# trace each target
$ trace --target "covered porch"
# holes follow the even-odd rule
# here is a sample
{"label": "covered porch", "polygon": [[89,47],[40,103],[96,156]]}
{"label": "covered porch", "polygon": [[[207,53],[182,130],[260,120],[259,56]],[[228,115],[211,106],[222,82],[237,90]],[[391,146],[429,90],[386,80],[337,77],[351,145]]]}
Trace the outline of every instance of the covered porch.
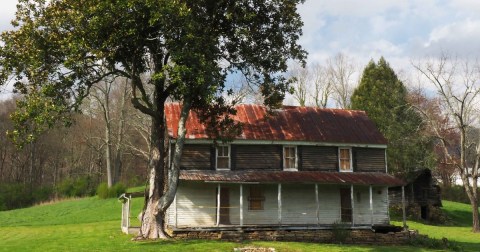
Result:
{"label": "covered porch", "polygon": [[336,225],[346,226],[353,229],[370,229],[375,225],[384,225],[389,224],[388,201],[388,187],[402,185],[403,181],[397,179],[387,174],[375,173],[356,173],[308,172],[244,172],[182,171],[176,197],[169,209],[167,215],[167,226],[173,230],[224,230],[239,229],[243,230],[264,228],[299,229],[329,229]]}

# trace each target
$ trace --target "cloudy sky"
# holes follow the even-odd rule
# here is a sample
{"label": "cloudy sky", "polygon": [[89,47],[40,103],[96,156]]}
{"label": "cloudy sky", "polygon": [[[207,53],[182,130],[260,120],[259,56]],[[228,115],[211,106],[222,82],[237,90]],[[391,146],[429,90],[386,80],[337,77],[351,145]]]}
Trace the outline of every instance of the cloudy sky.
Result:
{"label": "cloudy sky", "polygon": [[[317,62],[322,63],[329,57],[340,52],[351,56],[361,68],[372,58],[376,60],[383,55],[390,64],[398,71],[408,70],[410,60],[426,56],[432,56],[444,51],[460,56],[477,56],[480,52],[480,1],[475,0],[336,0],[308,0],[299,9],[304,21],[304,34],[300,42],[309,53],[309,62]],[[14,16],[16,0],[1,0],[0,15],[0,31],[11,28],[9,22]]]}

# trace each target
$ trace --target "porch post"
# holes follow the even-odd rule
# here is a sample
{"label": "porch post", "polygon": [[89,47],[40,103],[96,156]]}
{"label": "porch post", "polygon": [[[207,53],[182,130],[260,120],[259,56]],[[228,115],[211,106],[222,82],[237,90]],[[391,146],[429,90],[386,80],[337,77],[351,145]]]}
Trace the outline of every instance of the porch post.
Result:
{"label": "porch post", "polygon": [[369,204],[370,208],[371,220],[371,224],[373,227],[374,222],[373,217],[373,200],[372,189],[372,185],[370,185],[369,188]]}
{"label": "porch post", "polygon": [[352,210],[351,208],[352,214],[352,228],[354,225],[354,215],[355,217],[354,212],[354,192],[353,185],[351,185],[351,206]]}
{"label": "porch post", "polygon": [[282,202],[281,198],[282,184],[278,184],[278,198],[277,196],[278,204],[278,222],[281,226],[282,220]]}
{"label": "porch post", "polygon": [[389,195],[389,191],[388,187],[386,187],[386,191],[387,203],[387,212],[388,218],[388,222],[389,224],[391,220],[390,217],[390,213],[389,208],[390,204]]}
{"label": "porch post", "polygon": [[404,186],[402,186],[402,207],[403,223],[403,228],[405,229],[407,228],[406,219],[405,197]]}
{"label": "porch post", "polygon": [[239,208],[240,214],[240,226],[243,226],[243,184],[240,184],[240,210]]}
{"label": "porch post", "polygon": [[320,212],[319,206],[320,207],[319,203],[319,199],[318,184],[315,184],[315,188],[316,204],[316,212],[317,224],[320,224],[319,214]]}
{"label": "porch post", "polygon": [[220,196],[221,186],[219,183],[217,186],[217,211],[216,226],[219,226],[220,218]]}
{"label": "porch post", "polygon": [[173,204],[174,210],[174,227],[177,228],[177,224],[178,220],[177,215],[178,217],[177,208],[177,195],[175,195]]}

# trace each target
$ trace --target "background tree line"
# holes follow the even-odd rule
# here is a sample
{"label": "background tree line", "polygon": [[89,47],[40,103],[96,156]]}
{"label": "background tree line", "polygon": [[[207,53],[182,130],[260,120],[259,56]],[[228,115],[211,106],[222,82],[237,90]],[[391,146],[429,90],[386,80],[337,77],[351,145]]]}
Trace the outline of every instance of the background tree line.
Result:
{"label": "background tree line", "polygon": [[73,124],[66,128],[60,124],[44,132],[32,142],[18,149],[7,132],[11,134],[14,129],[12,120],[10,115],[16,111],[16,103],[22,99],[19,95],[0,101],[0,168],[0,210],[5,210],[28,206],[36,202],[43,201],[58,197],[76,197],[95,194],[98,185],[104,183],[111,187],[118,183],[130,186],[145,184],[149,152],[145,144],[149,124],[144,116],[133,109],[129,103],[124,101],[130,91],[125,79],[116,79],[110,81],[98,83],[92,88],[92,96],[83,104],[82,113],[75,114]]}

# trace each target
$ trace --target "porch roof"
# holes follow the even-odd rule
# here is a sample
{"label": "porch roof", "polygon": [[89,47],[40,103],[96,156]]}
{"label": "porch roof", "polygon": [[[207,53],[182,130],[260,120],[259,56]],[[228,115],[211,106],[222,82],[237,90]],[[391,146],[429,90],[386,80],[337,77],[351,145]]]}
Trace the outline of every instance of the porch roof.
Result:
{"label": "porch roof", "polygon": [[232,171],[182,170],[180,173],[180,180],[185,181],[225,182],[228,183],[262,183],[308,183],[329,184],[352,185],[368,185],[397,186],[405,185],[404,181],[391,175],[385,173],[363,172],[331,172],[309,171]]}

